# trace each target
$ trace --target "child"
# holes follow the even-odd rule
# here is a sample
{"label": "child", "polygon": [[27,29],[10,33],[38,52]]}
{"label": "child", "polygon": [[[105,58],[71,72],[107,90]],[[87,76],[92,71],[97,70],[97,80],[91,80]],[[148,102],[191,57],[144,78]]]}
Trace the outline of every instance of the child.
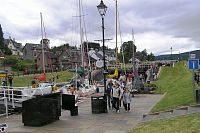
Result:
{"label": "child", "polygon": [[130,92],[129,92],[128,88],[125,88],[123,95],[123,102],[125,109],[125,110],[129,112],[130,110],[131,96]]}

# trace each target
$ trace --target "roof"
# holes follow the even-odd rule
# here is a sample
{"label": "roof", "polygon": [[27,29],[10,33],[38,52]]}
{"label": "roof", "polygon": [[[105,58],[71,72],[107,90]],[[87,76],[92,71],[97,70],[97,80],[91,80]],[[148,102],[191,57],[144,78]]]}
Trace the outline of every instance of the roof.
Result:
{"label": "roof", "polygon": [[8,39],[4,39],[4,44],[8,46],[9,43],[12,43],[15,48],[21,51],[22,51],[22,44],[17,42],[14,40],[10,38]]}
{"label": "roof", "polygon": [[[49,52],[45,51],[44,54],[44,56],[50,57],[51,59],[56,58],[56,56],[53,52]],[[42,51],[41,53],[40,51],[37,57],[41,56]]]}
{"label": "roof", "polygon": [[[27,43],[26,43],[23,49],[27,48],[25,49],[31,49],[32,50],[36,48],[36,50],[41,50],[42,49],[42,45],[41,44]],[[46,45],[43,46],[45,47],[43,48],[48,49],[48,46]]]}

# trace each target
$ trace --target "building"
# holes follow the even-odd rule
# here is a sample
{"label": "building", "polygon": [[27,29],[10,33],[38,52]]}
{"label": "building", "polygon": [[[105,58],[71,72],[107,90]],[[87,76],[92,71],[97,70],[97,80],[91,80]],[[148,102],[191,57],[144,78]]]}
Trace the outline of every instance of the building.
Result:
{"label": "building", "polygon": [[[26,43],[22,51],[23,51],[23,59],[26,60],[30,60],[35,61],[36,64],[35,69],[36,70],[42,71],[44,69],[43,66],[43,62],[45,67],[45,70],[49,70],[50,71],[56,68],[56,66],[53,66],[53,64],[56,60],[56,59],[55,55],[51,52],[50,53],[49,44],[49,40],[47,39],[43,39],[43,51],[42,49],[42,44],[36,44],[30,43]],[[44,51],[44,62],[43,61],[43,53]],[[42,40],[39,42],[42,43]]]}
{"label": "building", "polygon": [[21,43],[16,42],[14,38],[12,39],[10,36],[9,39],[4,39],[4,45],[5,45],[11,50],[12,54],[12,55],[16,55],[23,56],[22,48],[23,48]]}
{"label": "building", "polygon": [[[91,50],[87,53],[89,53],[90,60],[90,64],[92,64],[96,65],[96,62],[103,62],[103,52],[100,50]],[[116,59],[114,50],[110,49],[106,49],[108,50],[105,50],[105,56],[106,66],[111,66],[115,65]]]}
{"label": "building", "polygon": [[44,70],[43,68],[43,63],[44,65],[46,73],[47,72],[51,72],[56,70],[56,64],[55,66],[56,59],[55,54],[52,52],[48,51],[44,51],[44,63],[43,61],[43,54],[41,51],[37,53],[37,57],[35,58],[36,66],[37,64],[36,69],[37,70],[42,71]]}
{"label": "building", "polygon": [[75,65],[79,66],[77,67],[81,66],[81,54],[80,50],[76,49],[67,48],[62,51],[56,53],[59,53],[55,56],[57,56],[57,60],[56,65],[57,63],[57,68],[60,70],[73,69],[77,66]]}
{"label": "building", "polygon": [[[39,52],[40,53],[42,50],[42,45],[40,44],[26,43],[22,50],[23,52],[23,59],[26,60],[35,60],[37,57]],[[48,45],[44,45],[44,51],[49,51],[49,49]]]}

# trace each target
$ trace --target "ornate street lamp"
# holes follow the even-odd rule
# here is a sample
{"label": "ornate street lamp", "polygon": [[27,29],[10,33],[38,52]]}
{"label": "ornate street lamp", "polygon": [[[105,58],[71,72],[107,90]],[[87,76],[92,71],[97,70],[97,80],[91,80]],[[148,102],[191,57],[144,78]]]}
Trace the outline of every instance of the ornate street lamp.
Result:
{"label": "ornate street lamp", "polygon": [[103,73],[104,77],[104,104],[105,102],[104,107],[104,111],[107,112],[107,102],[106,87],[106,75],[107,71],[106,73],[105,57],[105,46],[104,31],[104,17],[106,13],[107,9],[107,7],[103,2],[102,0],[101,0],[100,4],[97,6],[99,12],[102,18],[102,29],[103,43],[103,60],[104,64],[103,62],[104,69]]}
{"label": "ornate street lamp", "polygon": [[101,1],[100,3],[97,7],[99,12],[102,18],[104,18],[105,15],[107,10],[107,6],[104,4],[102,0]]}

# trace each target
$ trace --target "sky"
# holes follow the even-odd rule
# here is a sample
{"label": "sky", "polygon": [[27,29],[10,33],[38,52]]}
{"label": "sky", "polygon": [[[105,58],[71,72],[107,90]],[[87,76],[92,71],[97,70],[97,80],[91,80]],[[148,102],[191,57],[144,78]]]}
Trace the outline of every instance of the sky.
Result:
{"label": "sky", "polygon": [[[172,53],[182,53],[188,51],[200,49],[199,41],[200,42],[200,0],[117,0],[118,7],[118,48],[124,42],[133,40],[133,31],[134,33],[135,43],[139,51],[146,49],[149,54],[151,52],[155,55],[170,54],[172,46]],[[78,46],[80,45],[79,10],[78,11],[79,0],[1,0],[0,11],[0,23],[2,27],[5,39],[9,38],[9,36],[23,45],[26,43],[39,43],[42,37],[41,32],[41,24],[40,11],[42,14],[46,36],[50,41],[50,47],[57,46],[67,43]],[[82,0],[82,6],[83,6],[81,15],[82,21],[82,31],[84,34],[84,40],[91,42],[102,39],[102,20],[97,9],[97,4],[98,6],[101,0]],[[105,26],[105,39],[113,39],[104,43],[110,48],[115,48],[116,44],[115,29],[115,11],[116,0],[103,0],[105,5],[108,7],[104,20]]]}

